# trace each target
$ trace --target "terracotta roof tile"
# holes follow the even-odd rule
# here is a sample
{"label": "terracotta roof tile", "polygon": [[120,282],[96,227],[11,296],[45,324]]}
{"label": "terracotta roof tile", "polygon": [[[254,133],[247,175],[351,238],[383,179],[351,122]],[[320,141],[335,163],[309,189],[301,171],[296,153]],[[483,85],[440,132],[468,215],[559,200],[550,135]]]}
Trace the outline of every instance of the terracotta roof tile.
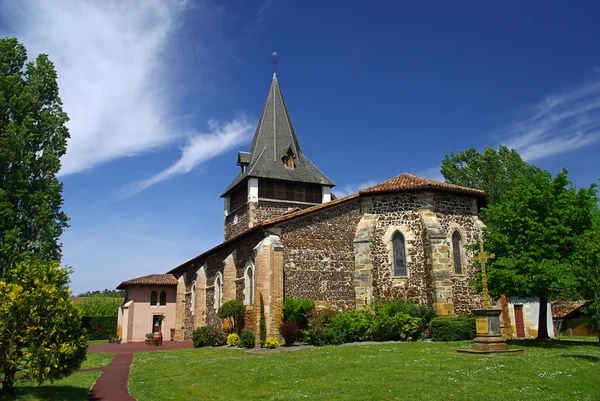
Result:
{"label": "terracotta roof tile", "polygon": [[438,189],[455,192],[459,192],[477,195],[483,197],[487,196],[484,191],[460,186],[426,178],[407,173],[403,173],[399,175],[369,188],[364,189],[359,192],[362,194],[370,194],[382,192],[389,192],[407,190],[432,189]]}
{"label": "terracotta roof tile", "polygon": [[115,288],[119,289],[123,289],[127,286],[140,286],[163,285],[177,285],[178,283],[177,279],[171,274],[152,274],[140,277],[125,281],[124,281]]}
{"label": "terracotta roof tile", "polygon": [[585,305],[588,301],[582,300],[578,301],[554,301],[551,303],[552,313],[553,318],[564,318],[576,311]]}

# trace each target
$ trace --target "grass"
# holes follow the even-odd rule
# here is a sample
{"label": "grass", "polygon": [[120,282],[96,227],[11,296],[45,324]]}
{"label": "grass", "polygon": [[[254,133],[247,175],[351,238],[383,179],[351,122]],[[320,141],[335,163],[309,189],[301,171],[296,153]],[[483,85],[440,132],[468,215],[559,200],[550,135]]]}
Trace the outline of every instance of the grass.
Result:
{"label": "grass", "polygon": [[[0,392],[0,400],[49,401],[87,401],[89,391],[102,372],[100,371],[91,371],[89,372],[78,372],[66,378],[54,381],[54,383],[47,382],[40,386],[33,382],[18,382],[16,388],[16,397],[11,397],[3,396]],[[114,355],[105,353],[88,353],[86,359],[83,363],[81,369],[94,368],[102,367],[108,364],[112,359]]]}
{"label": "grass", "polygon": [[88,340],[88,344],[104,344],[108,343],[108,339],[103,339],[105,340]]}
{"label": "grass", "polygon": [[139,401],[194,399],[227,400],[293,400],[297,399],[330,400],[460,400],[468,399],[505,400],[539,399],[550,400],[578,399],[600,400],[600,347],[592,342],[556,341],[544,343],[529,341],[512,343],[525,349],[525,354],[497,355],[468,355],[455,353],[456,348],[469,348],[470,342],[436,343],[414,342],[348,346],[333,346],[278,353],[249,353],[239,349],[215,349],[209,348],[135,354],[129,380],[130,394]]}

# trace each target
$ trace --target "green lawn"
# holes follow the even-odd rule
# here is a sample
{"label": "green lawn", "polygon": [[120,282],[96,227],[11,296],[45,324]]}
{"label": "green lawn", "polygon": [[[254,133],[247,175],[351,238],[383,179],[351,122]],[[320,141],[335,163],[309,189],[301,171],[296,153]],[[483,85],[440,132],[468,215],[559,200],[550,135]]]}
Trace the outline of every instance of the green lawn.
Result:
{"label": "green lawn", "polygon": [[88,340],[88,344],[104,344],[108,343],[108,339],[103,339],[105,340]]}
{"label": "green lawn", "polygon": [[[58,380],[53,383],[47,382],[40,386],[36,383],[28,382],[18,382],[16,389],[16,398],[3,397],[0,390],[0,400],[47,401],[84,401],[88,400],[88,393],[91,388],[101,373],[101,371],[92,371],[90,372],[82,372],[76,373],[64,379]],[[81,369],[102,367],[108,364],[113,358],[114,354],[98,353],[88,353],[86,360],[82,365]]]}
{"label": "green lawn", "polygon": [[592,342],[556,341],[549,344],[533,342],[512,343],[513,348],[517,346],[525,348],[525,354],[483,355],[456,354],[456,348],[469,348],[470,342],[438,343],[413,342],[405,343],[383,343],[374,345],[332,346],[290,352],[270,353],[249,353],[239,349],[195,349],[135,354],[129,381],[130,392],[138,401],[169,400],[290,400],[301,399],[324,400],[461,400],[469,399],[506,400],[542,399],[547,400],[600,400],[600,347]]}

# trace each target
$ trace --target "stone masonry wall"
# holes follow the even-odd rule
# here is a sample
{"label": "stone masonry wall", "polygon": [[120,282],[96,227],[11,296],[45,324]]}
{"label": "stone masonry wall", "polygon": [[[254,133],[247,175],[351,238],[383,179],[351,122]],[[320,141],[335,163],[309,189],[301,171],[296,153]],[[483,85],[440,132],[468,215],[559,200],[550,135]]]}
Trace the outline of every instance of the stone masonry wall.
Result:
{"label": "stone masonry wall", "polygon": [[[250,204],[247,203],[231,213],[225,217],[224,226],[224,239],[225,241],[235,236],[240,234],[250,228],[250,221],[251,217]],[[235,218],[237,215],[237,222],[235,222]]]}
{"label": "stone masonry wall", "polygon": [[315,205],[310,204],[287,202],[267,201],[269,200],[259,199],[259,200],[255,205],[255,210],[254,214],[255,222],[261,222],[273,218],[279,217],[291,209],[298,209],[303,210],[310,207]]}
{"label": "stone masonry wall", "polygon": [[357,224],[362,216],[359,198],[315,212],[305,217],[298,218],[282,223],[277,226],[281,231],[281,236],[284,249],[284,295],[288,297],[311,299],[336,305],[339,309],[350,309],[355,307],[354,274],[354,247],[353,243]]}
{"label": "stone masonry wall", "polygon": [[471,310],[480,306],[480,297],[468,283],[475,278],[475,274],[480,268],[473,263],[474,250],[464,249],[465,245],[478,243],[481,237],[483,223],[478,219],[477,207],[474,198],[448,194],[435,194],[434,199],[434,210],[443,230],[447,234],[448,256],[454,272],[453,254],[451,238],[453,231],[458,230],[461,235],[463,250],[462,266],[464,275],[452,275],[453,300],[456,314],[469,314]]}
{"label": "stone masonry wall", "polygon": [[[417,210],[424,205],[416,192],[375,196],[365,201],[364,212],[377,215],[372,244],[373,264],[373,297],[374,301],[404,299],[410,302],[427,305],[431,305],[431,273],[430,262],[426,257],[424,246],[427,240],[427,235]],[[391,241],[392,237],[395,231],[399,231],[404,235],[407,261],[407,277],[394,277],[393,268]]]}
{"label": "stone masonry wall", "polygon": [[231,255],[235,264],[235,299],[244,300],[243,289],[244,287],[242,279],[244,276],[244,269],[247,262],[254,262],[254,247],[263,239],[264,235],[263,231],[258,231],[229,245],[202,259],[189,264],[173,274],[179,277],[185,273],[185,287],[186,295],[184,304],[185,322],[184,336],[186,340],[191,340],[192,331],[199,325],[192,316],[191,303],[191,287],[193,282],[196,278],[196,272],[203,266],[205,266],[206,272],[206,315],[204,324],[209,324],[214,326],[221,327],[221,322],[214,307],[214,302],[215,290],[214,283],[218,271],[224,276],[225,265],[224,261]]}

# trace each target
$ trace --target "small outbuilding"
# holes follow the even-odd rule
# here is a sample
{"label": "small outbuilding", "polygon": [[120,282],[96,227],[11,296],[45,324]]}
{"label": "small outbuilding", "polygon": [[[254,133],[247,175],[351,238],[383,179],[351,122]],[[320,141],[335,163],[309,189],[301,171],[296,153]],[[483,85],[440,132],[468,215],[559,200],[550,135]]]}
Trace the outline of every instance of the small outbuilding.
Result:
{"label": "small outbuilding", "polygon": [[564,336],[586,336],[597,337],[598,333],[593,324],[591,319],[585,312],[585,307],[590,302],[583,300],[577,301],[553,301],[552,303],[553,321],[555,332]]}
{"label": "small outbuilding", "polygon": [[164,340],[171,340],[171,333],[175,330],[176,312],[176,291],[178,280],[171,274],[152,274],[122,282],[117,288],[125,291],[124,303],[119,307],[118,314],[117,336],[122,339],[123,343],[129,342],[144,341],[146,333],[151,333],[158,330],[162,332]]}

